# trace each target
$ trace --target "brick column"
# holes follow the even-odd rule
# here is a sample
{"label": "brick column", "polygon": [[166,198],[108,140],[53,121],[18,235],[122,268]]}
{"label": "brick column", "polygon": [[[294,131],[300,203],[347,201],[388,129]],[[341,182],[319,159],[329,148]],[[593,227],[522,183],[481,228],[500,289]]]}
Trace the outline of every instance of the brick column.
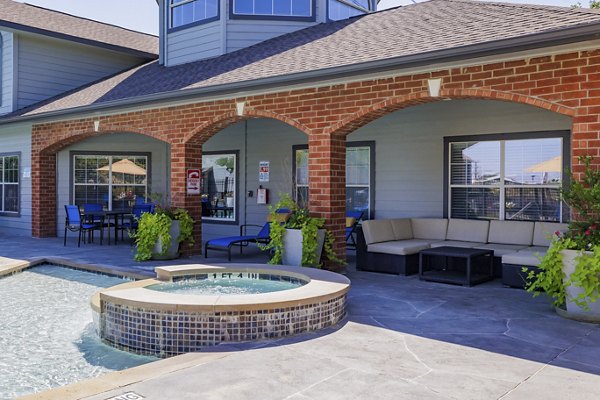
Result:
{"label": "brick column", "polygon": [[345,232],[345,204],[346,200],[345,177],[346,136],[334,136],[322,133],[311,133],[309,137],[309,208],[312,214],[326,219],[326,226],[331,232],[335,238],[334,251],[340,259],[346,260]]}
{"label": "brick column", "polygon": [[193,247],[189,247],[187,243],[182,243],[181,251],[184,256],[189,256],[201,253],[201,243],[202,239],[201,224],[201,199],[200,195],[187,195],[186,190],[186,173],[188,168],[201,169],[202,165],[202,145],[195,143],[180,143],[171,145],[171,178],[170,201],[172,207],[183,208],[187,209],[194,221],[194,243]]}
{"label": "brick column", "polygon": [[40,238],[47,237],[56,237],[57,226],[56,197],[56,178],[55,174],[56,168],[56,154],[41,154],[32,152],[32,164],[31,168],[32,190],[32,236]]}
{"label": "brick column", "polygon": [[580,179],[583,171],[583,166],[578,162],[577,157],[583,155],[590,155],[594,157],[594,164],[600,166],[600,105],[593,107],[583,107],[577,110],[577,114],[573,117],[572,134],[572,152],[571,169],[576,179]]}

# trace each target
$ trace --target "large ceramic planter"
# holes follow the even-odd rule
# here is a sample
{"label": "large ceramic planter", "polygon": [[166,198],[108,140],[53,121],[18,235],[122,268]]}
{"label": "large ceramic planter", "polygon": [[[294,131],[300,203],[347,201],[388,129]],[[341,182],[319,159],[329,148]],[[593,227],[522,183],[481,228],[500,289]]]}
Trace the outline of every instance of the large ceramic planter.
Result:
{"label": "large ceramic planter", "polygon": [[162,242],[159,237],[157,241],[152,252],[152,258],[158,260],[165,260],[174,259],[179,257],[179,243],[177,239],[180,234],[180,222],[177,220],[172,220],[172,221],[169,233],[171,238],[170,246],[167,250],[165,254],[161,254],[162,246]]}
{"label": "large ceramic planter", "polygon": [[[579,295],[582,291],[582,289],[576,286],[571,285],[566,287],[566,309],[558,308],[556,310],[560,315],[564,317],[581,321],[600,323],[600,301],[592,302],[588,303],[589,310],[584,310],[571,300]],[[571,274],[575,271],[575,267],[577,263],[577,258],[580,254],[580,252],[575,250],[563,250],[561,253],[563,260],[563,270],[566,280],[570,279]],[[582,256],[584,257],[590,252],[584,252]]]}
{"label": "large ceramic planter", "polygon": [[[282,255],[282,265],[302,266],[302,233],[300,229],[287,229],[283,240],[284,244],[284,247]],[[316,255],[315,260],[320,260],[325,238],[325,229],[319,229],[317,235],[318,239],[318,243],[315,255]]]}

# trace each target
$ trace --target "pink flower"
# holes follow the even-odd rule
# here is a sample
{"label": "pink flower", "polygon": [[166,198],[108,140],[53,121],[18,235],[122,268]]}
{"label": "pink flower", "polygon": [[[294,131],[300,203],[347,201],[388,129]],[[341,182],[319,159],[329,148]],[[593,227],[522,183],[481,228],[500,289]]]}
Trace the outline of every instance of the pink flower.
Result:
{"label": "pink flower", "polygon": [[592,230],[588,229],[585,231],[585,235],[591,235],[591,231]]}
{"label": "pink flower", "polygon": [[562,236],[561,235],[561,232],[557,230],[558,231],[555,231],[554,235],[558,237]]}

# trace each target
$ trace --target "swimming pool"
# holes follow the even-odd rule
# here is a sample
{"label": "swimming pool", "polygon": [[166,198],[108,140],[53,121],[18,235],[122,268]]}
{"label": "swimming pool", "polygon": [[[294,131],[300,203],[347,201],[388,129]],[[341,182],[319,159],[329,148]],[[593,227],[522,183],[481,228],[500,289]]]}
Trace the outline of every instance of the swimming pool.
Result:
{"label": "swimming pool", "polygon": [[41,265],[11,276],[0,279],[0,388],[0,399],[8,399],[65,385],[113,371],[129,368],[156,360],[155,358],[138,356],[115,349],[102,343],[95,332],[89,302],[91,295],[100,289],[123,283],[124,279],[51,265]]}

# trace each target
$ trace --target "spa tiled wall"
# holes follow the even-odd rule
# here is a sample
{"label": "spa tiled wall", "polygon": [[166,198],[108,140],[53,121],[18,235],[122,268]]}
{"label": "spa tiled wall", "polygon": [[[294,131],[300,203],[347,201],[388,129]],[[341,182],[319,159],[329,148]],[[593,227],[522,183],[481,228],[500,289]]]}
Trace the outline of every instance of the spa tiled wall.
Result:
{"label": "spa tiled wall", "polygon": [[346,294],[328,301],[287,308],[207,313],[161,311],[145,309],[102,301],[101,306],[102,311],[99,320],[99,331],[103,340],[116,347],[140,354],[167,357],[183,353],[200,351],[207,347],[227,342],[239,342],[279,338],[290,335],[318,330],[336,324],[345,317]]}

